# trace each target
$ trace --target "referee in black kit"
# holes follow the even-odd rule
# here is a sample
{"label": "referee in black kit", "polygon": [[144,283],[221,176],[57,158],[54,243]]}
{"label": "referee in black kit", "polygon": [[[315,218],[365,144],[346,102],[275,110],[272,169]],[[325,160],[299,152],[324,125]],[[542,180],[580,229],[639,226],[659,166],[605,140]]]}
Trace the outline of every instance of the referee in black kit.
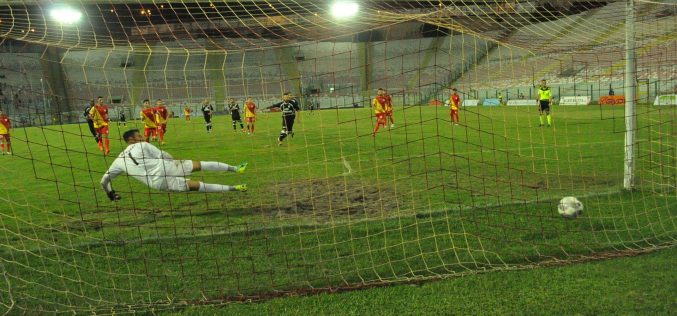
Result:
{"label": "referee in black kit", "polygon": [[283,96],[283,101],[272,105],[268,109],[275,108],[280,108],[282,115],[282,129],[278,138],[278,146],[282,145],[284,139],[289,135],[294,136],[293,127],[296,116],[296,112],[300,110],[300,108],[297,100],[292,98],[292,94],[289,92],[285,92]]}

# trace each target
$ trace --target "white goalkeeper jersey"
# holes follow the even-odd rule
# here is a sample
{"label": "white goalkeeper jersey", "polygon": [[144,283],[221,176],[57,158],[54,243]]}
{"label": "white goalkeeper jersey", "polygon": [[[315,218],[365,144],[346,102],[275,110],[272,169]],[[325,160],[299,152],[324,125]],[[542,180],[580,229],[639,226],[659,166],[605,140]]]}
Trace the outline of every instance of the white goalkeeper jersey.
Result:
{"label": "white goalkeeper jersey", "polygon": [[111,181],[120,174],[125,173],[152,188],[160,190],[167,190],[167,175],[173,176],[177,173],[172,171],[177,167],[171,155],[146,142],[138,142],[140,143],[131,144],[118,155],[101,180],[102,187],[108,192],[112,191]]}

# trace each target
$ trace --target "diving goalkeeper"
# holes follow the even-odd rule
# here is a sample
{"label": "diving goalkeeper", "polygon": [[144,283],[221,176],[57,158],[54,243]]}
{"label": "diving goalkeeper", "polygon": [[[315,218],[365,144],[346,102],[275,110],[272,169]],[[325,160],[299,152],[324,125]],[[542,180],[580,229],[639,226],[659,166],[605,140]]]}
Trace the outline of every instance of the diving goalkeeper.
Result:
{"label": "diving goalkeeper", "polygon": [[225,163],[208,161],[176,160],[166,152],[145,141],[143,136],[136,128],[123,133],[123,138],[128,144],[127,148],[121,152],[99,182],[109,198],[114,202],[122,197],[113,190],[111,182],[114,178],[123,173],[127,174],[152,188],[163,191],[178,192],[194,191],[209,192],[246,191],[248,187],[244,184],[231,186],[232,185],[210,184],[184,178],[190,176],[193,172],[202,170],[209,171],[227,171],[243,173],[247,167],[247,163],[243,163],[238,166],[231,166]]}

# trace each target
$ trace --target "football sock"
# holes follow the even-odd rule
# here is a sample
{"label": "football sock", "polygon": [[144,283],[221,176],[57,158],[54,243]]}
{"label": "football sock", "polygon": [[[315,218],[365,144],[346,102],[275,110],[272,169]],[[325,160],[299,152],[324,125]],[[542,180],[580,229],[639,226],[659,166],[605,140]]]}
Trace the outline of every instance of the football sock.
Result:
{"label": "football sock", "polygon": [[105,138],[104,141],[105,147],[107,152],[111,151],[110,150],[110,140],[107,138]]}
{"label": "football sock", "polygon": [[5,144],[3,143],[1,144],[0,145],[1,151],[4,152],[5,150]]}
{"label": "football sock", "polygon": [[543,125],[544,124],[543,117],[544,116],[540,115],[539,116],[540,125]]}
{"label": "football sock", "polygon": [[100,150],[103,150],[103,146],[102,141],[100,138],[97,142],[98,146]]}
{"label": "football sock", "polygon": [[236,121],[232,121],[232,126],[234,131],[238,130],[236,128]]}
{"label": "football sock", "polygon": [[547,117],[547,121],[548,125],[551,125],[552,121],[551,116],[549,113],[546,117]]}
{"label": "football sock", "polygon": [[201,182],[200,181],[199,191],[208,193],[221,192],[236,191],[235,186],[216,184],[212,184]]}
{"label": "football sock", "polygon": [[201,170],[208,171],[237,171],[237,168],[224,163],[211,161],[202,161],[200,162],[201,166]]}

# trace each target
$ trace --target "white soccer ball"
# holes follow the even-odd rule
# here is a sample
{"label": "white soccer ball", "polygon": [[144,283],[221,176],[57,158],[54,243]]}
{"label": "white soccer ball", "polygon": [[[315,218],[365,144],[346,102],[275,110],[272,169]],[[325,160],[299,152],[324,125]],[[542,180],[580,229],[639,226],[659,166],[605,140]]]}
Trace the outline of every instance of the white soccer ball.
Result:
{"label": "white soccer ball", "polygon": [[583,203],[575,197],[570,196],[562,198],[559,202],[558,209],[558,213],[562,216],[566,218],[575,218],[580,215],[581,215],[584,208]]}

